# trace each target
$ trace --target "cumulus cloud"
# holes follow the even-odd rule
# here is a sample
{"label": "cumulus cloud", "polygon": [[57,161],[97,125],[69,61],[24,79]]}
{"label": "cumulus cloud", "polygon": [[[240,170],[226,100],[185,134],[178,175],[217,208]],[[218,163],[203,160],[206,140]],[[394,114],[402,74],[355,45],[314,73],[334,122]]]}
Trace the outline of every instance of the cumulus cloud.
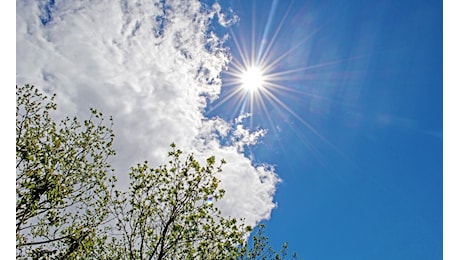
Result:
{"label": "cumulus cloud", "polygon": [[251,131],[245,128],[239,118],[233,122],[227,122],[219,117],[207,118],[203,114],[208,103],[217,99],[221,89],[220,73],[229,64],[229,53],[218,36],[209,31],[209,24],[216,15],[223,26],[228,26],[231,22],[216,3],[211,7],[205,7],[198,1],[130,1],[126,0],[72,1],[38,1],[18,0],[16,4],[17,84],[33,84],[48,93],[57,93],[58,116],[71,115],[87,117],[90,106],[114,118],[115,146],[117,154],[112,163],[122,184],[128,184],[128,168],[144,160],[163,165],[170,143],[174,142],[187,153],[192,152],[202,158],[212,155],[228,161],[221,176],[222,186],[227,191],[226,196],[219,206],[226,215],[244,218],[252,225],[261,220],[269,218],[271,210],[275,207],[273,197],[278,179],[273,167],[266,165],[255,166],[243,153],[245,146],[255,145],[265,130]]}

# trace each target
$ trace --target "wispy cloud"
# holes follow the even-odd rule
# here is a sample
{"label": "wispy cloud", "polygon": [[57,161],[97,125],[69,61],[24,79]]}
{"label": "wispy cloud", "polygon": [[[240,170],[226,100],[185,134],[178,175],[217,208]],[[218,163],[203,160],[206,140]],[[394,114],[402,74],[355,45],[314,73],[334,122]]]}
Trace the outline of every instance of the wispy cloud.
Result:
{"label": "wispy cloud", "polygon": [[106,115],[114,115],[117,156],[112,160],[120,182],[126,186],[129,167],[146,159],[153,163],[163,164],[170,143],[174,142],[186,152],[193,152],[202,159],[212,154],[227,161],[221,176],[223,188],[227,190],[226,197],[219,206],[225,214],[246,218],[248,225],[269,217],[274,206],[273,198],[278,178],[273,168],[268,165],[256,166],[243,153],[244,146],[256,144],[258,139],[264,134],[263,130],[253,132],[245,128],[240,120],[227,122],[220,118],[206,118],[203,114],[208,102],[217,99],[221,88],[220,72],[228,65],[230,56],[221,39],[209,31],[209,24],[215,16],[221,25],[227,26],[234,21],[221,12],[221,8],[216,4],[205,9],[199,1],[113,1],[109,0],[91,1],[27,1],[18,0],[16,4],[17,48],[17,84],[31,83],[50,93],[56,92],[60,116],[67,115],[87,116],[90,107],[97,108]]}

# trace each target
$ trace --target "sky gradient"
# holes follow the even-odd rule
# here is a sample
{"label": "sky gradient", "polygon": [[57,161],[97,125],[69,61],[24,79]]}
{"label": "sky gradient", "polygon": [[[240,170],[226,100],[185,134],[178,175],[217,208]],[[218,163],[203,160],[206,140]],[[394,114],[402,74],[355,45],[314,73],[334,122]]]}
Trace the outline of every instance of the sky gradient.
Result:
{"label": "sky gradient", "polygon": [[[48,93],[57,92],[58,117],[69,114],[87,117],[90,106],[114,117],[117,155],[113,162],[122,185],[127,185],[127,169],[134,164],[146,160],[162,165],[171,141],[202,159],[212,154],[228,162],[221,177],[227,195],[220,205],[225,214],[246,218],[247,224],[265,222],[271,243],[275,248],[287,240],[291,249],[304,259],[442,259],[443,228],[443,52],[442,1],[417,1],[260,1],[227,0],[223,1],[189,1],[181,6],[180,1],[139,1],[138,6],[129,1],[71,1],[67,2],[41,1],[16,1],[16,84],[31,83]],[[266,82],[262,89],[251,94],[241,89],[237,76],[245,69],[244,64],[265,68]]]}
{"label": "sky gradient", "polygon": [[[274,199],[278,205],[267,222],[268,234],[276,246],[288,240],[291,248],[307,259],[442,259],[442,137],[443,128],[442,93],[442,3],[436,1],[285,1],[235,1],[229,3],[241,20],[233,27],[235,44],[230,46],[236,59],[244,60],[236,45],[247,46],[248,51],[270,45],[264,43],[273,41],[269,54],[269,63],[285,55],[276,65],[273,73],[287,72],[273,82],[281,86],[267,87],[280,101],[267,94],[254,107],[250,125],[268,130],[261,144],[249,149],[255,160],[273,163],[282,180]],[[211,113],[232,115],[239,103],[229,100]],[[224,76],[223,89],[225,100],[226,82]]]}

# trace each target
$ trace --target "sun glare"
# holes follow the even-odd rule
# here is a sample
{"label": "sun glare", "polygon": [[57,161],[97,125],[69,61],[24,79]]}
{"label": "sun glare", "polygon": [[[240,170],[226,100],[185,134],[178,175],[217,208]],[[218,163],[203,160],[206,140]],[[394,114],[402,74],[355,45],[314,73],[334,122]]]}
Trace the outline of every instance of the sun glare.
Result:
{"label": "sun glare", "polygon": [[264,80],[264,76],[262,72],[259,68],[255,67],[250,67],[252,68],[249,68],[241,74],[241,78],[240,79],[242,88],[248,91],[254,92],[263,87]]}
{"label": "sun glare", "polygon": [[[323,99],[327,99],[313,93],[313,87],[308,86],[301,81],[310,79],[315,70],[329,67],[351,59],[341,59],[315,64],[291,67],[284,67],[298,64],[284,61],[295,55],[297,50],[302,51],[305,45],[320,28],[313,30],[302,38],[297,39],[285,49],[282,45],[277,46],[277,41],[281,39],[280,33],[286,25],[285,21],[290,14],[294,1],[290,4],[283,17],[274,30],[270,28],[273,24],[272,20],[278,1],[272,1],[271,9],[263,30],[263,34],[259,34],[256,28],[256,24],[260,19],[255,19],[255,3],[253,7],[252,34],[246,35],[247,30],[237,31],[230,29],[230,36],[233,40],[235,51],[228,69],[222,72],[228,76],[223,79],[222,87],[230,87],[222,95],[218,102],[214,103],[208,111],[210,113],[227,103],[228,107],[233,109],[231,117],[238,118],[250,114],[250,127],[253,126],[253,119],[256,114],[263,115],[257,120],[266,119],[272,129],[278,129],[280,123],[272,121],[272,111],[276,111],[285,118],[292,118],[297,120],[323,141],[338,151],[336,147],[332,144],[300,114],[294,108],[295,103],[287,102],[292,96],[297,101],[303,97]],[[285,85],[295,82],[296,86]]]}

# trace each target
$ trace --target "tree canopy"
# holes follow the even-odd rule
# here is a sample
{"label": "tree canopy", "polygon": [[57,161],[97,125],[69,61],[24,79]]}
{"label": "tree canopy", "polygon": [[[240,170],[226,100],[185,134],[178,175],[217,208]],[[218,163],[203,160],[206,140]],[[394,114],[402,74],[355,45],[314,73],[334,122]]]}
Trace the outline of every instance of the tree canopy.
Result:
{"label": "tree canopy", "polygon": [[89,119],[81,122],[76,118],[67,118],[57,123],[50,117],[50,112],[56,109],[53,96],[49,98],[32,86],[16,87],[17,102],[16,113],[16,230],[17,252],[19,256],[43,257],[48,255],[63,258],[73,258],[83,256],[94,248],[95,244],[101,243],[101,224],[106,220],[108,212],[109,192],[109,178],[110,166],[107,159],[116,153],[111,147],[114,138],[110,125],[106,125],[101,113],[93,109]]}
{"label": "tree canopy", "polygon": [[214,203],[224,197],[225,191],[219,188],[219,180],[216,176],[226,162],[222,159],[217,164],[215,156],[209,157],[204,164],[200,164],[193,154],[186,155],[172,143],[168,163],[155,168],[150,167],[147,161],[132,167],[129,173],[130,183],[128,190],[124,191],[116,189],[116,180],[109,161],[115,154],[112,145],[114,138],[112,127],[112,118],[105,120],[102,113],[91,108],[89,118],[81,122],[76,117],[55,121],[49,113],[57,109],[54,99],[55,95],[48,97],[32,85],[16,86],[17,109],[16,113],[16,258],[33,259],[284,259],[288,256],[286,243],[279,252],[268,246],[268,238],[263,234],[264,226],[260,225],[252,238],[248,239],[253,229],[236,218],[224,217]]}

